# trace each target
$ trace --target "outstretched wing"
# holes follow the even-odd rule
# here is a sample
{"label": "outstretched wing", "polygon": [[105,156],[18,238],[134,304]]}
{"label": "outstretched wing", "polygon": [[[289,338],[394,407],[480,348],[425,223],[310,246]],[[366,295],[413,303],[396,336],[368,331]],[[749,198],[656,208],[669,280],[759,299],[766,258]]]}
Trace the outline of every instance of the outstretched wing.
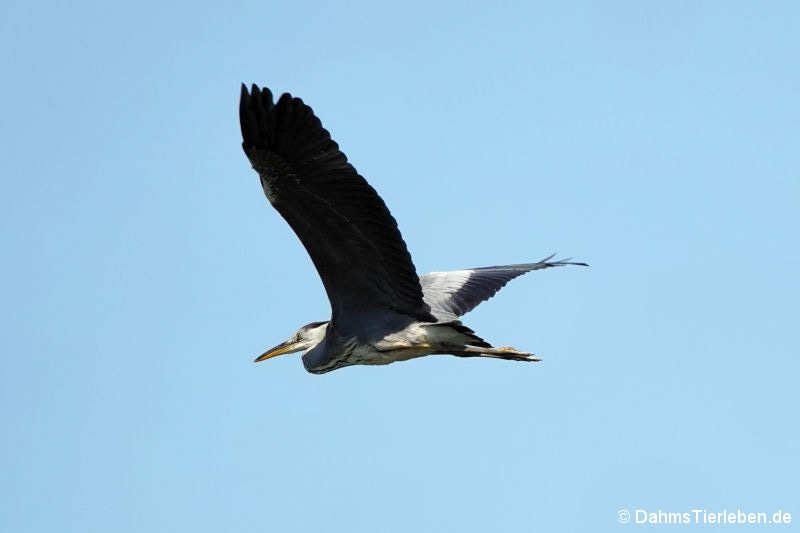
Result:
{"label": "outstretched wing", "polygon": [[420,277],[425,300],[438,320],[452,320],[470,311],[480,303],[492,297],[509,281],[530,271],[560,266],[573,265],[589,266],[584,263],[572,262],[566,260],[550,261],[554,256],[552,255],[536,263],[486,267],[447,272],[433,272]]}
{"label": "outstretched wing", "polygon": [[244,151],[260,177],[262,186],[270,202],[290,225],[308,252],[322,280],[331,303],[334,324],[345,325],[346,317],[379,310],[388,310],[428,321],[432,319],[428,305],[423,300],[422,291],[413,263],[393,217],[374,189],[358,174],[310,108],[297,98],[285,93],[274,104],[271,92],[253,85],[250,91],[242,84],[240,107],[240,120]]}

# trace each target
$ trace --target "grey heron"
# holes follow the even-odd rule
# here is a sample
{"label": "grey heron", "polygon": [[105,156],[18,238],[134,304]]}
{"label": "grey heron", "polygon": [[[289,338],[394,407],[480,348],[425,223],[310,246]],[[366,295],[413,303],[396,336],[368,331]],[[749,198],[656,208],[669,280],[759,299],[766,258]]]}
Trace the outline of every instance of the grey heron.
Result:
{"label": "grey heron", "polygon": [[530,271],[583,263],[552,259],[552,255],[538,262],[431,273],[418,276],[396,222],[378,194],[354,168],[308,105],[287,93],[274,102],[271,90],[253,85],[250,91],[242,84],[239,112],[244,151],[258,175],[267,198],[298,236],[318,271],[331,305],[332,319],[305,325],[290,338],[256,358],[257,362],[282,354],[303,351],[302,361],[308,372],[320,374],[354,364],[381,365],[432,354],[448,354],[464,357],[488,357],[520,361],[539,361],[537,356],[508,347],[492,347],[458,318],[492,296],[509,281]]}

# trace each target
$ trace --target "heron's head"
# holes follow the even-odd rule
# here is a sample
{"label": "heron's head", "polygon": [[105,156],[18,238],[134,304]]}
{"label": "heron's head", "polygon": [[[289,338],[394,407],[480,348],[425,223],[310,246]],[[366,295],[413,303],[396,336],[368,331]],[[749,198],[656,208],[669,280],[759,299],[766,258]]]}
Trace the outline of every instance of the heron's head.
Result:
{"label": "heron's head", "polygon": [[311,349],[322,341],[326,333],[328,322],[323,322],[313,322],[302,327],[291,337],[286,341],[278,345],[267,351],[255,359],[256,363],[279,355]]}

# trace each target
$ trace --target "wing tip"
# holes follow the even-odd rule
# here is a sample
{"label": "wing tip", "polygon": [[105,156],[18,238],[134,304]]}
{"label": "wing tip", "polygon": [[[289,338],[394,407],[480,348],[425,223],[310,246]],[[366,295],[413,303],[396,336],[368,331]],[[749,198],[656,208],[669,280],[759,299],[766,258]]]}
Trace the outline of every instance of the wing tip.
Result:
{"label": "wing tip", "polygon": [[308,151],[325,152],[339,151],[338,145],[330,139],[330,134],[323,126],[310,107],[300,98],[286,92],[276,99],[270,89],[253,83],[249,89],[245,83],[241,83],[239,110],[240,125],[245,153],[250,155],[253,148],[276,152],[288,160],[301,160],[308,156]]}
{"label": "wing tip", "polygon": [[550,261],[555,257],[556,257],[557,253],[553,253],[548,256],[537,262],[536,264],[544,265],[545,267],[566,266],[580,266],[589,267],[590,265],[584,262],[578,262],[572,261],[571,257],[554,261]]}

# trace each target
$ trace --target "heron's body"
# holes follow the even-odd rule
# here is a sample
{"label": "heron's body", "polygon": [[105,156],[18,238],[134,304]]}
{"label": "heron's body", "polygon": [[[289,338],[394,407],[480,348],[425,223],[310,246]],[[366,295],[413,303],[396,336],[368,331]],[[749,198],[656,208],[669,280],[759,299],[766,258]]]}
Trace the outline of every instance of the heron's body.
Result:
{"label": "heron's body", "polygon": [[[439,323],[424,323],[409,321],[408,325],[395,331],[388,331],[370,338],[362,339],[357,336],[345,337],[337,335],[327,321],[309,336],[318,342],[303,356],[304,367],[311,373],[324,373],[341,367],[359,364],[366,365],[382,365],[433,354],[441,354],[464,351],[466,347],[481,341],[473,335],[458,321]],[[537,360],[529,354],[519,353],[530,360]],[[486,347],[474,352],[484,354]],[[467,351],[462,355],[466,356],[471,352]]]}
{"label": "heron's body", "polygon": [[244,150],[259,175],[266,197],[292,227],[309,253],[322,280],[331,303],[332,317],[330,321],[307,324],[287,341],[264,353],[257,361],[285,353],[304,350],[303,361],[305,368],[312,373],[321,373],[356,364],[381,365],[431,354],[450,354],[466,357],[478,356],[527,361],[540,360],[530,353],[508,348],[494,348],[461,323],[459,317],[493,295],[510,280],[529,271],[578,263],[551,261],[552,256],[536,263],[490,267],[427,274],[418,277],[395,220],[373,188],[357,173],[309,107],[300,100],[285,93],[275,104],[268,89],[261,90],[254,85],[249,93],[243,85],[240,113]]}

